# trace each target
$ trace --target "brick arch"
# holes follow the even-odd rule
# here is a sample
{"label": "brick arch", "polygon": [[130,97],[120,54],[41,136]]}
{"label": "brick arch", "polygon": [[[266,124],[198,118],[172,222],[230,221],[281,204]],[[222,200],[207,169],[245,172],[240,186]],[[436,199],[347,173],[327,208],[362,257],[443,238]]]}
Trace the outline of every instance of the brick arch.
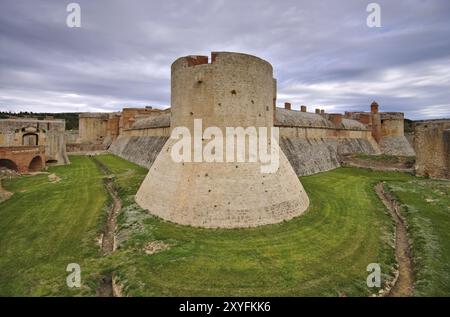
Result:
{"label": "brick arch", "polygon": [[10,160],[11,159],[0,158],[0,167],[5,167],[11,170],[18,171],[19,171],[19,169],[17,165],[14,161]]}
{"label": "brick arch", "polygon": [[26,173],[30,171],[36,171],[42,169],[45,165],[45,146],[16,146],[14,147],[0,147],[0,160],[9,166],[15,168],[20,173]]}
{"label": "brick arch", "polygon": [[43,161],[41,156],[39,155],[38,155],[34,157],[33,158],[28,165],[28,171],[31,172],[36,172],[41,170],[44,166],[44,161]]}

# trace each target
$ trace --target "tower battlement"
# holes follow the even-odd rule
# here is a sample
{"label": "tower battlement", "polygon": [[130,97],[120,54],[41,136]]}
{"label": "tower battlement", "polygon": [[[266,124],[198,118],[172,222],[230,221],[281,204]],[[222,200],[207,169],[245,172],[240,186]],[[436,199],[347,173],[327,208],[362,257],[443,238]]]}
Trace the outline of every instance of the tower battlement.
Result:
{"label": "tower battlement", "polygon": [[[309,204],[308,197],[288,160],[277,144],[279,156],[279,168],[273,173],[261,174],[261,162],[254,161],[210,162],[203,161],[183,162],[175,162],[171,156],[171,150],[178,140],[169,138],[150,169],[136,196],[136,202],[142,207],[164,219],[182,224],[205,227],[250,227],[280,222],[298,216],[306,210]],[[193,136],[196,119],[201,119],[203,128],[215,127],[223,131],[227,128],[267,127],[272,129],[274,121],[274,101],[276,97],[276,82],[271,64],[257,57],[245,54],[224,52],[214,52],[210,64],[206,56],[188,56],[177,59],[171,66],[171,131],[180,126],[187,128]],[[191,157],[195,157],[195,144],[191,149]]]}

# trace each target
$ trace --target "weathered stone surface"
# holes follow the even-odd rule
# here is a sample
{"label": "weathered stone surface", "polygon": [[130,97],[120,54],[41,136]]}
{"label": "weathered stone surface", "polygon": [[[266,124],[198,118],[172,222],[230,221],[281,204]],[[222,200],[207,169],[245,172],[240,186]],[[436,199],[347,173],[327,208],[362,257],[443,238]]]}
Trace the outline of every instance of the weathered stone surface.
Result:
{"label": "weathered stone surface", "polygon": [[223,227],[227,228],[248,227],[275,223],[292,218],[300,214],[307,208],[309,201],[303,188],[283,153],[281,151],[280,167],[277,173],[271,174],[261,174],[259,163],[174,163],[170,157],[170,149],[173,144],[170,138],[153,164],[136,197],[136,202],[151,213],[170,221],[182,224],[205,227]]}
{"label": "weathered stone surface", "polygon": [[[175,163],[171,157],[171,148],[176,141],[170,138],[166,143],[156,159],[136,196],[136,202],[151,213],[171,221],[182,224],[205,227],[223,227],[227,228],[248,227],[275,223],[298,216],[306,210],[309,204],[309,199],[295,173],[282,151],[280,151],[279,169],[274,173],[262,174],[259,162],[229,163],[185,162]],[[195,57],[194,60],[202,63],[192,63],[193,57],[180,58],[172,64],[171,119],[171,128],[182,126],[188,128],[193,136],[193,123],[195,118],[202,118],[204,128],[215,126],[223,129],[227,127],[272,127],[274,116],[275,83],[271,65],[262,59],[250,55],[233,53],[213,53],[212,64],[204,63],[204,58]]]}
{"label": "weathered stone surface", "polygon": [[303,127],[325,127],[334,128],[333,123],[322,116],[318,114],[298,111],[286,109],[276,108],[276,116],[274,124],[275,126],[296,127],[300,126]]}
{"label": "weathered stone surface", "polygon": [[109,113],[80,113],[79,116],[79,143],[102,144],[108,133],[108,123]]}
{"label": "weathered stone surface", "polygon": [[0,147],[0,168],[5,167],[9,169],[20,173],[35,172],[41,170],[45,165],[45,146],[17,146],[15,147]]}
{"label": "weathered stone surface", "polygon": [[415,152],[413,148],[408,141],[405,136],[383,136],[380,142],[380,147],[383,153],[388,155],[409,156],[414,156]]}
{"label": "weathered stone surface", "polygon": [[434,120],[418,122],[414,123],[414,145],[416,152],[416,164],[415,169],[417,175],[448,179],[450,178],[450,119],[446,119],[442,120]]}
{"label": "weathered stone surface", "polygon": [[379,154],[379,151],[370,140],[363,138],[339,138],[338,141],[338,153],[341,155],[360,153],[371,155],[375,155]]}
{"label": "weathered stone surface", "polygon": [[353,138],[333,139],[324,139],[318,138],[310,139],[295,137],[282,137],[280,141],[280,145],[298,176],[304,176],[334,169],[340,166],[340,156],[346,154],[358,153],[373,154],[377,154],[371,143],[364,139]]}
{"label": "weathered stone surface", "polygon": [[337,146],[337,140],[311,139],[302,138],[282,137],[280,140],[280,146],[298,176],[304,176],[334,169],[340,166],[338,157]]}
{"label": "weathered stone surface", "polygon": [[135,136],[133,137],[120,137],[115,141],[112,144],[109,149],[110,152],[118,156],[130,161],[143,167],[150,168],[166,142],[169,137],[140,136],[142,137]]}
{"label": "weathered stone surface", "polygon": [[170,127],[170,112],[167,112],[162,114],[150,117],[148,117],[138,118],[134,124],[133,123],[132,129],[144,129],[157,128]]}
{"label": "weathered stone surface", "polygon": [[4,119],[0,120],[0,147],[5,147],[42,146],[46,150],[42,151],[43,166],[45,166],[45,160],[50,161],[54,164],[67,164],[69,161],[66,151],[65,130],[65,120],[42,120],[26,118],[19,118],[15,119]]}

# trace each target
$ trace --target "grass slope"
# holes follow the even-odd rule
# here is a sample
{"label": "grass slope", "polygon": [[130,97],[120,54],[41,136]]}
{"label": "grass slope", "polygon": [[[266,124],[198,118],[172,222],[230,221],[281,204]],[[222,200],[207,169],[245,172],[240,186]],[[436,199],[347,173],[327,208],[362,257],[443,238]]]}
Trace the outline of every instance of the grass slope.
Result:
{"label": "grass slope", "polygon": [[393,163],[391,164],[399,163],[403,162],[404,163],[411,166],[415,163],[415,157],[413,156],[399,156],[382,154],[380,155],[371,155],[360,153],[359,153],[352,155],[356,158],[368,161],[380,162],[381,163]]}
{"label": "grass slope", "polygon": [[[119,249],[108,257],[101,257],[94,240],[101,227],[108,198],[102,183],[102,173],[93,161],[85,157],[71,157],[72,165],[49,168],[63,180],[57,183],[50,183],[46,174],[3,181],[6,189],[15,193],[13,197],[0,204],[0,295],[94,295],[99,277],[106,271],[114,271],[124,286],[126,294],[135,296],[178,295],[196,296],[205,295],[260,295],[275,296],[326,295],[368,295],[372,292],[366,287],[367,265],[373,262],[381,264],[384,279],[389,277],[394,260],[392,245],[393,224],[384,207],[374,193],[373,186],[381,180],[387,181],[391,189],[408,208],[404,210],[414,241],[413,245],[419,280],[416,294],[449,295],[450,249],[448,228],[450,224],[448,183],[415,178],[406,174],[374,172],[362,169],[345,168],[301,178],[311,200],[311,206],[306,214],[290,221],[260,228],[228,230],[195,228],[173,224],[151,216],[133,203],[133,197],[147,173],[146,169],[111,155],[97,156],[114,175],[124,206],[120,216]],[[83,289],[69,290],[65,284],[67,263],[75,262],[81,264]],[[144,254],[144,247],[153,241],[162,241],[171,248],[151,255]]]}
{"label": "grass slope", "polygon": [[415,264],[416,278],[417,281],[415,291],[415,295],[424,296],[449,296],[450,292],[450,182],[425,179],[416,179],[408,183],[398,182],[388,182],[390,191],[403,203],[402,213],[406,220],[409,226],[408,230],[412,243],[412,251]]}
{"label": "grass slope", "polygon": [[79,290],[69,289],[66,285],[66,265],[73,262],[81,264],[82,278],[89,275],[90,267],[87,260],[97,258],[100,250],[95,244],[94,239],[101,225],[103,208],[107,199],[101,179],[102,175],[92,160],[81,156],[72,156],[70,166],[50,167],[49,171],[58,175],[62,181],[50,183],[47,175],[27,176],[3,181],[6,189],[15,193],[10,199],[0,204],[0,295],[31,295],[35,296],[54,295],[92,294],[94,290],[87,288]]}
{"label": "grass slope", "polygon": [[[132,237],[124,242],[110,259],[110,264],[125,286],[129,295],[140,296],[215,296],[219,295],[232,296],[254,295],[258,296],[345,295],[368,295],[371,291],[366,287],[367,265],[373,262],[380,263],[386,278],[390,273],[390,268],[394,262],[394,255],[391,243],[393,229],[391,220],[373,190],[374,184],[381,179],[406,180],[411,177],[398,173],[376,173],[363,170],[346,168],[302,178],[303,183],[311,199],[311,207],[305,215],[281,224],[249,229],[224,230],[220,229],[205,229],[181,226],[152,217],[141,211],[141,217],[136,217],[136,209],[130,217],[134,219],[147,218],[138,225],[127,223],[123,228],[134,227]],[[172,246],[168,250],[147,256],[142,249],[151,241],[162,241]],[[102,161],[114,169],[119,163],[114,156]],[[122,218],[127,218],[126,211]],[[135,191],[139,187],[131,187]]]}
{"label": "grass slope", "polygon": [[115,182],[118,187],[118,191],[124,207],[125,207],[134,202],[134,196],[139,188],[140,185],[143,181],[148,171],[147,169],[139,166],[114,155],[99,155],[95,158],[104,164],[115,177]]}

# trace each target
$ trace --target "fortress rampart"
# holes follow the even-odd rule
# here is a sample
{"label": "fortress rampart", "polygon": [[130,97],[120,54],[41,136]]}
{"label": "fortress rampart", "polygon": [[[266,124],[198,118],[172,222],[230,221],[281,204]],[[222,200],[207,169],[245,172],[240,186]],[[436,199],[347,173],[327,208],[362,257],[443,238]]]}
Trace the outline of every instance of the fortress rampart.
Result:
{"label": "fortress rampart", "polygon": [[372,137],[378,145],[381,153],[389,155],[406,156],[414,156],[415,154],[413,147],[410,144],[404,134],[404,114],[399,112],[379,112],[379,107],[378,103],[374,102],[371,105],[371,109],[370,113],[360,112],[346,112],[344,116],[358,121],[366,126],[371,130]]}
{"label": "fortress rampart", "polygon": [[80,113],[79,116],[79,135],[80,143],[88,143],[99,144],[103,143],[107,135],[108,129],[108,122],[109,114],[105,113]]}
{"label": "fortress rampart", "polygon": [[416,165],[415,167],[417,175],[426,176],[437,178],[450,179],[450,119],[445,119],[441,120],[435,120],[414,122],[414,145],[416,152]]}
{"label": "fortress rampart", "polygon": [[[169,138],[156,158],[136,196],[137,203],[154,214],[174,222],[204,227],[248,227],[276,223],[300,215],[309,206],[309,200],[294,171],[281,150],[278,170],[273,173],[261,174],[259,162],[216,162],[210,163],[202,161],[184,162],[175,162],[171,157],[171,148],[177,140]],[[211,63],[208,63],[208,57],[198,56],[189,56],[178,59],[172,65],[171,88],[171,117],[170,128],[187,127],[193,136],[194,119],[202,119],[203,128],[216,127],[225,131],[225,127],[273,127],[273,117],[274,83],[272,67],[269,63],[259,58],[244,54],[219,52],[212,54]]]}
{"label": "fortress rampart", "polygon": [[[134,136],[138,134],[132,127],[137,119],[150,118],[166,112],[164,110],[154,109],[150,107],[143,108],[123,108],[121,112],[105,113],[79,113],[79,128],[78,132],[70,131],[66,132],[67,140],[67,152],[80,152],[99,151],[108,149],[115,140],[120,136]],[[170,131],[164,131],[166,135]]]}
{"label": "fortress rampart", "polygon": [[[32,152],[42,160],[40,168],[44,167],[46,163],[61,165],[69,163],[68,157],[66,153],[65,134],[65,120],[42,120],[23,118],[5,119],[0,120],[0,146],[4,160],[8,155],[8,161],[12,158],[17,157],[19,161],[13,162],[19,167],[24,165],[29,158],[28,154]],[[33,151],[29,150],[27,156],[17,150],[22,147],[33,147]],[[28,168],[19,168],[20,171],[28,171]],[[31,168],[34,170],[37,168]]]}
{"label": "fortress rampart", "polygon": [[[286,101],[283,108],[276,107],[277,81],[273,78],[260,84],[264,89],[255,88],[247,89],[248,85],[244,83],[240,92],[232,83],[248,70],[249,66],[263,60],[255,57],[248,65],[231,62],[221,67],[233,73],[229,82],[214,87],[210,85],[212,77],[217,78],[224,75],[214,70],[215,61],[218,55],[214,52],[211,57],[211,64],[206,56],[188,56],[175,61],[173,69],[178,70],[172,74],[180,79],[172,82],[172,91],[180,92],[173,98],[172,107],[164,110],[146,108],[125,108],[119,113],[99,115],[86,131],[81,131],[89,124],[81,125],[84,115],[80,115],[80,135],[86,135],[83,140],[90,143],[84,145],[84,150],[109,148],[111,152],[150,169],[162,145],[170,137],[171,127],[189,123],[193,117],[200,116],[206,124],[237,126],[245,122],[250,122],[255,126],[264,125],[280,127],[280,146],[299,177],[339,167],[343,155],[357,153],[414,156],[414,150],[404,135],[403,113],[393,112],[379,112],[379,103],[373,102],[367,112],[326,113],[323,109],[317,108],[310,113],[306,105],[300,105],[300,111],[294,110],[295,105]],[[272,71],[272,66],[265,61],[255,75],[266,78],[264,74]],[[259,105],[261,100],[268,100],[270,95],[272,99],[271,109],[263,108]],[[228,108],[223,108],[218,99],[227,101]],[[238,93],[242,98],[243,105],[236,104]],[[106,120],[106,130],[100,121]],[[81,150],[80,145],[75,145],[74,150]],[[195,90],[185,84],[191,82]],[[201,108],[203,104],[208,104],[210,108]],[[117,130],[117,119],[120,125]],[[144,151],[145,147],[152,151]]]}
{"label": "fortress rampart", "polygon": [[[403,122],[403,113],[386,113],[386,117],[395,119],[394,124],[387,121],[386,128],[381,118],[385,118],[385,113],[380,113],[380,143],[376,142],[373,136],[372,121],[372,116],[370,112],[348,112],[344,114],[330,113],[315,113],[307,112],[307,106],[302,105],[300,111],[284,108],[275,108],[274,125],[280,128],[280,146],[294,168],[298,176],[308,175],[323,171],[329,170],[339,167],[342,155],[356,153],[375,154],[395,152],[405,156],[414,155],[412,148],[407,141],[402,132]],[[123,131],[117,142],[113,143],[110,150],[114,153],[148,168],[153,164],[154,155],[137,155],[141,151],[133,149],[132,144],[144,144],[153,149],[159,149],[158,145],[170,136],[171,116],[170,108],[163,113],[157,116],[138,117],[131,128]],[[385,142],[391,138],[396,142]],[[396,132],[384,132],[392,130]]]}
{"label": "fortress rampart", "polygon": [[41,170],[45,165],[45,146],[12,146],[10,147],[0,147],[0,167],[5,167],[11,170],[21,173],[35,172]]}

